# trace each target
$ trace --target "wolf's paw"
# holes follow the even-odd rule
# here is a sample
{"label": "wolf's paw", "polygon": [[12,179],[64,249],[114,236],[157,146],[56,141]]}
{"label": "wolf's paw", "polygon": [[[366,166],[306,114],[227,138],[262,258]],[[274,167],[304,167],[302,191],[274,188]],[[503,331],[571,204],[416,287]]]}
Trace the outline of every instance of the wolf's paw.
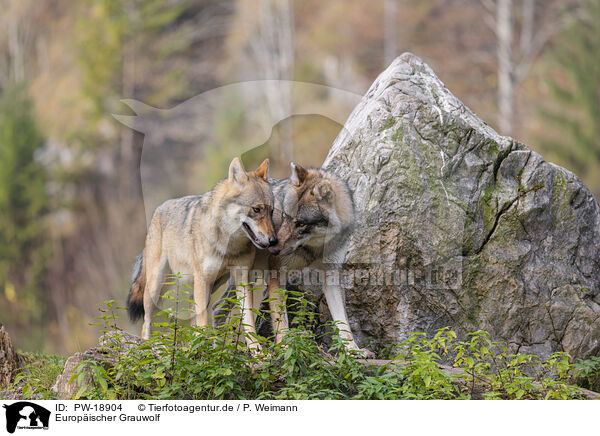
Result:
{"label": "wolf's paw", "polygon": [[348,345],[348,348],[353,351],[356,355],[356,357],[364,359],[372,359],[375,357],[374,353],[367,349],[358,347],[356,344],[352,343]]}
{"label": "wolf's paw", "polygon": [[359,348],[355,350],[360,357],[364,359],[373,359],[375,358],[375,354],[369,350],[365,348]]}
{"label": "wolf's paw", "polygon": [[249,350],[253,357],[255,357],[263,353],[263,347],[257,342],[248,342],[247,344]]}

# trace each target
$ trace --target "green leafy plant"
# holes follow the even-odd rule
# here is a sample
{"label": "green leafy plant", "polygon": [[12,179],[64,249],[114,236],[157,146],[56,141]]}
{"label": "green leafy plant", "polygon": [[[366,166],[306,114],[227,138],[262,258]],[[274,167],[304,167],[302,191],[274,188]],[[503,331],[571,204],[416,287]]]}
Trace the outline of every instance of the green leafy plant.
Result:
{"label": "green leafy plant", "polygon": [[411,334],[408,339],[401,344],[403,350],[395,359],[401,361],[399,374],[404,378],[401,388],[402,397],[409,399],[448,399],[461,397],[458,388],[452,383],[453,377],[443,372],[439,366],[442,356],[447,355],[449,351],[449,345],[456,337],[456,333],[446,328],[437,331],[433,338],[429,339],[422,333]]}
{"label": "green leafy plant", "polygon": [[102,364],[95,360],[85,360],[76,367],[74,373],[69,380],[69,384],[76,382],[79,388],[73,399],[88,399],[92,400],[105,399],[117,399],[117,391],[114,387],[115,383],[112,379],[110,374]]}
{"label": "green leafy plant", "polygon": [[454,366],[463,370],[462,377],[464,383],[462,392],[471,398],[480,396],[485,399],[565,399],[578,398],[580,394],[577,389],[567,384],[568,378],[574,367],[569,363],[569,354],[557,352],[544,361],[534,355],[508,353],[505,345],[498,342],[491,342],[486,331],[477,331],[468,335],[468,340],[459,342],[453,345],[454,359]]}
{"label": "green leafy plant", "polygon": [[61,373],[65,363],[66,357],[55,355],[47,355],[36,353],[23,353],[22,356],[26,363],[16,376],[11,386],[11,390],[20,391],[24,398],[57,399],[57,395],[51,389],[57,378]]}
{"label": "green leafy plant", "polygon": [[574,379],[577,384],[585,388],[596,391],[600,391],[600,356],[594,356],[587,359],[580,359],[575,365],[575,370]]}

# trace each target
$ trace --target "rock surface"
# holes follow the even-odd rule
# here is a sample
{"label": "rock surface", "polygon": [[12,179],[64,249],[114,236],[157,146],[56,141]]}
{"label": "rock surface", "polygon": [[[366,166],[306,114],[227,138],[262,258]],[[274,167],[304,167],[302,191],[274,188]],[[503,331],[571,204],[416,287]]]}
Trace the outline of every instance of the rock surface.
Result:
{"label": "rock surface", "polygon": [[[79,390],[79,386],[77,380],[70,381],[78,366],[85,361],[90,360],[94,360],[101,363],[106,369],[114,364],[116,360],[115,351],[122,353],[140,344],[143,341],[139,337],[123,333],[116,334],[112,333],[108,333],[99,338],[99,347],[93,347],[83,352],[78,352],[68,358],[65,364],[62,374],[58,376],[52,390],[56,392],[59,398],[65,400],[72,399]],[[86,385],[90,385],[91,379],[90,373],[86,373],[83,378],[82,383]],[[106,352],[110,349],[111,353]]]}
{"label": "rock surface", "polygon": [[346,300],[352,329],[361,344],[374,346],[401,340],[411,331],[431,332],[449,325],[462,335],[480,329],[488,330],[494,340],[507,341],[515,351],[544,355],[563,350],[578,358],[600,353],[600,210],[591,193],[573,173],[551,163],[513,139],[497,134],[451,93],[426,64],[408,52],[395,60],[377,79],[350,116],[323,165],[348,181],[356,204],[356,226],[347,251]]}

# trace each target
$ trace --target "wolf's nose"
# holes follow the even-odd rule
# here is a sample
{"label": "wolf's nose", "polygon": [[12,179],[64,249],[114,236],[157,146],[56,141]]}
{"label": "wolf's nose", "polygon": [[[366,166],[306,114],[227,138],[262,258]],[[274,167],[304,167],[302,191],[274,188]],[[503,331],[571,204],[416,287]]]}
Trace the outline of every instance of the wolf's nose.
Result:
{"label": "wolf's nose", "polygon": [[276,245],[278,242],[278,241],[277,237],[273,236],[270,236],[269,239],[269,245],[272,246]]}

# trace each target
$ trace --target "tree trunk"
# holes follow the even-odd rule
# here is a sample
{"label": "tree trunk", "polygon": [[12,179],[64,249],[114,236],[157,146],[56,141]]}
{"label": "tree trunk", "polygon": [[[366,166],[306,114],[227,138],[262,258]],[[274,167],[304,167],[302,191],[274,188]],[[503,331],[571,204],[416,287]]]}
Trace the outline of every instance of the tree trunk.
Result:
{"label": "tree trunk", "polygon": [[397,0],[384,0],[384,48],[385,68],[390,65],[393,60],[398,56],[397,31],[397,26],[398,24],[396,20],[397,14]]}
{"label": "tree trunk", "polygon": [[498,121],[499,132],[504,135],[508,135],[512,134],[513,122],[514,98],[514,68],[512,54],[513,27],[512,18],[512,0],[498,0],[496,4],[496,31],[498,43],[497,51],[498,65],[498,106],[499,110]]}
{"label": "tree trunk", "polygon": [[[260,19],[257,32],[252,43],[256,60],[264,78],[279,81],[291,80],[293,76],[294,55],[293,34],[293,11],[289,0],[280,1],[266,0],[260,0]],[[284,82],[273,82],[267,89],[265,95],[271,115],[270,119],[282,120],[291,110],[291,90],[288,84]],[[281,138],[279,146],[278,155],[281,162],[293,161],[292,126],[289,122],[281,125]],[[267,126],[271,128],[275,126]]]}
{"label": "tree trunk", "polygon": [[522,58],[527,58],[531,56],[533,48],[534,21],[535,15],[535,0],[523,0],[522,11],[522,21],[520,43],[520,50]]}

